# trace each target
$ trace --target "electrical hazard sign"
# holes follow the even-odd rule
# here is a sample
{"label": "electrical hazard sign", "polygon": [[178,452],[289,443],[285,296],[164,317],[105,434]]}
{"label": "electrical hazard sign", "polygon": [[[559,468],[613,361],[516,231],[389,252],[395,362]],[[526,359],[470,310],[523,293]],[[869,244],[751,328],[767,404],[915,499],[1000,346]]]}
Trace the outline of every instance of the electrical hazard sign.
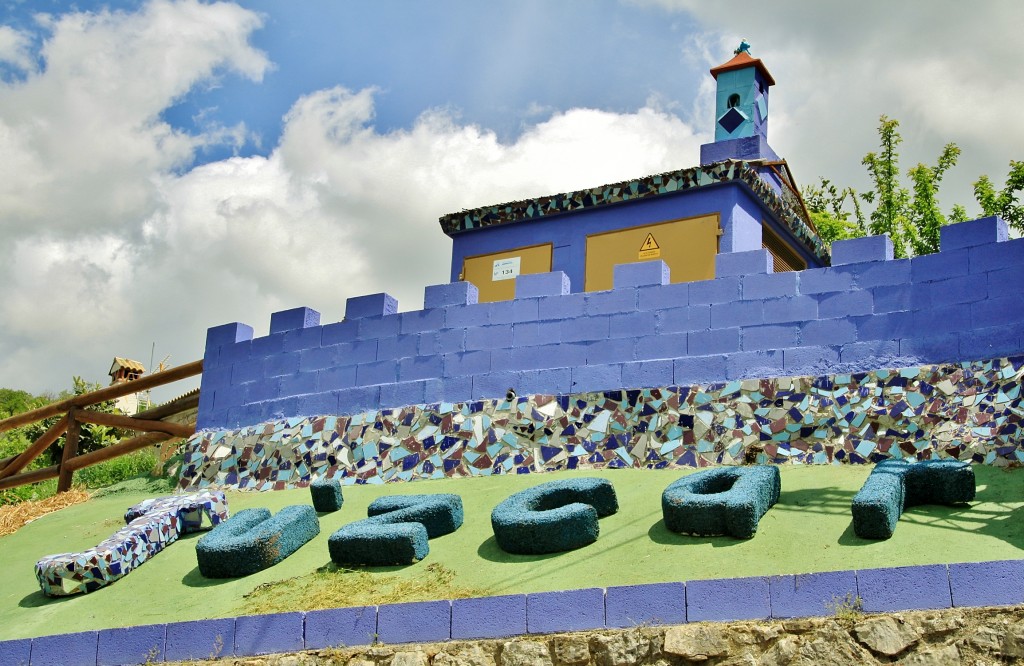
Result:
{"label": "electrical hazard sign", "polygon": [[661,256],[660,247],[652,233],[648,233],[644,241],[639,250],[638,257],[640,260],[657,258]]}

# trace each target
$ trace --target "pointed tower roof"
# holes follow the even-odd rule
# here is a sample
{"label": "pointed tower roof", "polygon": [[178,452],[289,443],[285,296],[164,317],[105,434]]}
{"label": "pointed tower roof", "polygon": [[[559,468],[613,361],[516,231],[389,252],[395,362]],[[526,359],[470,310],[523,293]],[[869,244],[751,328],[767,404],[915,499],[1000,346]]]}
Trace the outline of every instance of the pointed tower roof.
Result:
{"label": "pointed tower roof", "polygon": [[761,60],[750,56],[749,52],[745,50],[739,50],[739,52],[729,61],[715,67],[710,70],[711,75],[717,80],[719,74],[725,72],[748,67],[755,67],[761,74],[769,86],[775,85],[775,81]]}

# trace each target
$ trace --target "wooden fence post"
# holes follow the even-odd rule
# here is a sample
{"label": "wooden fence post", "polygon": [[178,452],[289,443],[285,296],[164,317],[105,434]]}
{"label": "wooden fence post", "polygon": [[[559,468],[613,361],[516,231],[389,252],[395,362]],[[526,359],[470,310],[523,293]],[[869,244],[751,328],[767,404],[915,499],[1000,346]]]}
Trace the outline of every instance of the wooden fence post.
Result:
{"label": "wooden fence post", "polygon": [[75,418],[77,410],[71,409],[68,414],[68,426],[58,479],[57,493],[64,492],[71,489],[74,470],[70,468],[68,464],[77,454],[81,423]]}

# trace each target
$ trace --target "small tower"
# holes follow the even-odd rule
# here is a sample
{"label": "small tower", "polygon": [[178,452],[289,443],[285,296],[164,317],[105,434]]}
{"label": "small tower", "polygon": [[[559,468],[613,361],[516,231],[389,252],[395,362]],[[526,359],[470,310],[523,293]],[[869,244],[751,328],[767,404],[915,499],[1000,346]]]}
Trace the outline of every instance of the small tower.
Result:
{"label": "small tower", "polygon": [[732,59],[711,69],[710,73],[716,80],[715,142],[701,147],[701,164],[707,164],[728,159],[779,159],[767,144],[769,87],[775,84],[774,79],[760,59],[753,58],[749,52],[750,45],[743,40]]}

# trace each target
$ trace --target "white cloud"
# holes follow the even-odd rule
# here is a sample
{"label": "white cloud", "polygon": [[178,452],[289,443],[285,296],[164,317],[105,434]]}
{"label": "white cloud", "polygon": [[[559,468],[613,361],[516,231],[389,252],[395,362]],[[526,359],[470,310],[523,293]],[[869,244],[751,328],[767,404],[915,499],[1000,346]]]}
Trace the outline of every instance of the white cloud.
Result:
{"label": "white cloud", "polygon": [[0,63],[7,63],[22,72],[28,72],[34,68],[34,63],[30,50],[30,40],[29,36],[8,26],[0,25]]}

